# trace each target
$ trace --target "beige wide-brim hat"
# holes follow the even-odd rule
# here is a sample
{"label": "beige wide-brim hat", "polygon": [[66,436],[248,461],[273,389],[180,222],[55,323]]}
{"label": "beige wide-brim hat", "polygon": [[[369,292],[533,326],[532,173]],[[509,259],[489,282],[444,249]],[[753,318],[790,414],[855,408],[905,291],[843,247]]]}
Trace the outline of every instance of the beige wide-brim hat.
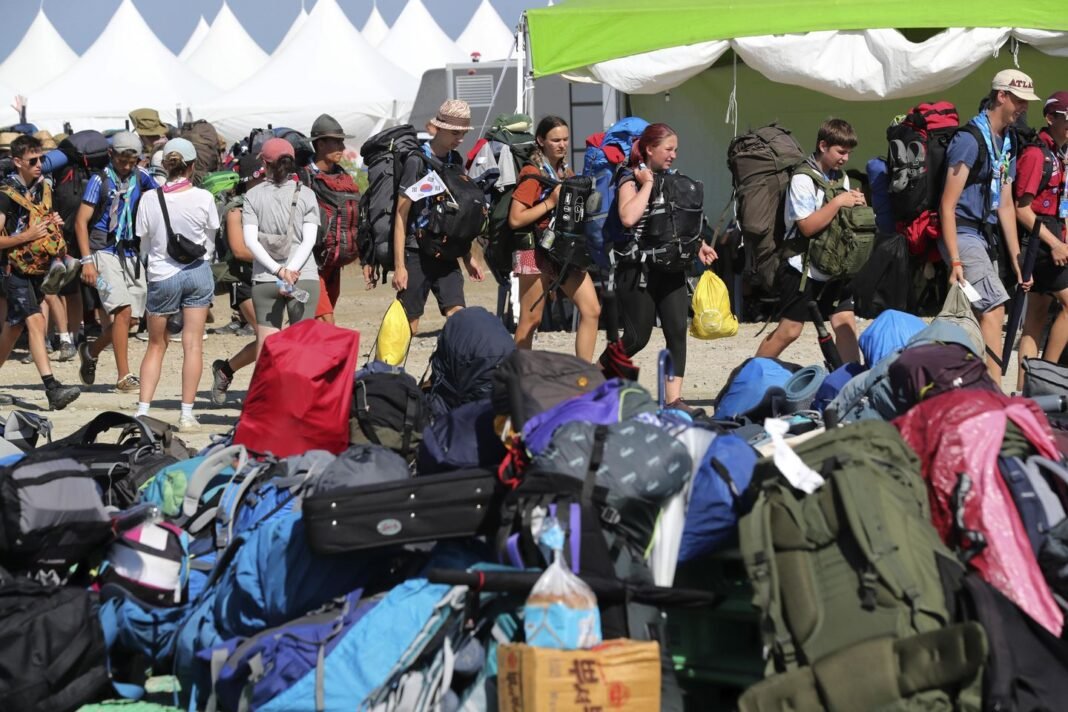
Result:
{"label": "beige wide-brim hat", "polygon": [[0,133],[0,150],[10,150],[12,142],[22,134],[18,132],[4,131]]}
{"label": "beige wide-brim hat", "polygon": [[41,130],[34,133],[33,135],[41,141],[43,149],[47,151],[49,150],[56,149],[58,145],[56,140],[50,132],[46,130]]}
{"label": "beige wide-brim hat", "polygon": [[450,99],[443,103],[439,108],[436,115],[429,123],[441,129],[460,131],[471,131],[471,112],[470,107],[466,101],[457,99]]}

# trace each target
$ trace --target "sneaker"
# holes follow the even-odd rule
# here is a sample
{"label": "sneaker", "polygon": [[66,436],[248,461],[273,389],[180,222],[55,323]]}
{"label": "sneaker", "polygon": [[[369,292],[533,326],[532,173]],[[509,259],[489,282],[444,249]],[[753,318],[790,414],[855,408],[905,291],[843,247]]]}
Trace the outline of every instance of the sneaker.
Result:
{"label": "sneaker", "polygon": [[701,408],[696,408],[686,403],[682,398],[679,398],[665,405],[665,409],[679,410],[693,417],[702,417],[706,415],[706,411]]}
{"label": "sneaker", "polygon": [[118,380],[115,387],[115,391],[121,393],[128,393],[139,392],[140,386],[139,377],[131,373],[129,373]]}
{"label": "sneaker", "polygon": [[220,406],[226,403],[226,399],[227,391],[232,382],[232,377],[226,375],[222,367],[227,363],[221,360],[215,360],[212,365],[213,382],[211,389],[211,399],[214,404]]}
{"label": "sneaker", "polygon": [[10,406],[15,404],[15,399],[12,395],[0,393],[0,406]]}
{"label": "sneaker", "polygon": [[249,324],[244,324],[240,329],[235,332],[237,336],[244,337],[255,337],[256,333],[255,328]]}
{"label": "sneaker", "polygon": [[85,385],[89,386],[95,383],[97,360],[90,355],[89,346],[88,342],[84,342],[78,346],[78,354],[80,362],[79,371],[80,380]]}
{"label": "sneaker", "polygon": [[44,278],[41,285],[41,289],[44,294],[53,295],[58,294],[64,283],[64,279],[66,275],[66,268],[62,261],[57,260],[52,262],[48,272]]}
{"label": "sneaker", "polygon": [[72,385],[65,386],[57,382],[55,386],[46,390],[46,395],[50,410],[61,410],[78,398],[81,393],[80,387]]}
{"label": "sneaker", "polygon": [[149,340],[149,336],[147,331],[142,331],[138,333],[133,337],[139,341],[146,342],[150,341]]}
{"label": "sneaker", "polygon": [[58,362],[66,362],[74,359],[78,354],[77,350],[73,343],[61,342],[60,347],[57,352],[55,352],[54,360]]}
{"label": "sneaker", "polygon": [[186,433],[199,431],[200,427],[200,424],[195,415],[181,415],[178,424],[178,431]]}
{"label": "sneaker", "polygon": [[33,360],[32,353],[28,352],[24,356],[19,359],[20,363],[25,365],[32,364]]}

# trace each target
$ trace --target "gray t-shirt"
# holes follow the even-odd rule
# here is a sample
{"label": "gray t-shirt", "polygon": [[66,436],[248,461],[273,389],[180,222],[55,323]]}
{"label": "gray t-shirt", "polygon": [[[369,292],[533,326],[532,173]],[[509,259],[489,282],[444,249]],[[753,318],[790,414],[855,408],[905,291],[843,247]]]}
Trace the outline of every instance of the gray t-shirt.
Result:
{"label": "gray t-shirt", "polygon": [[[256,186],[247,192],[242,210],[242,225],[256,225],[261,232],[276,234],[288,233],[292,236],[291,257],[300,245],[303,224],[320,224],[320,213],[317,199],[311,189],[296,182],[287,182],[280,186],[267,181]],[[318,280],[318,268],[313,256],[309,256],[300,269],[300,279]],[[253,282],[273,281],[277,278],[257,261],[253,267]],[[295,188],[299,189],[295,216],[293,210],[292,196]]]}
{"label": "gray t-shirt", "polygon": [[[422,144],[420,154],[409,155],[404,164],[398,188],[398,196],[403,195],[407,189],[428,174],[430,167],[425,159],[428,154],[428,144]],[[430,202],[427,198],[413,203],[410,209],[406,235],[405,249],[418,250],[416,231],[422,220],[425,225],[426,216]],[[463,164],[463,158],[457,151],[451,151],[445,159],[437,158],[446,165]]]}

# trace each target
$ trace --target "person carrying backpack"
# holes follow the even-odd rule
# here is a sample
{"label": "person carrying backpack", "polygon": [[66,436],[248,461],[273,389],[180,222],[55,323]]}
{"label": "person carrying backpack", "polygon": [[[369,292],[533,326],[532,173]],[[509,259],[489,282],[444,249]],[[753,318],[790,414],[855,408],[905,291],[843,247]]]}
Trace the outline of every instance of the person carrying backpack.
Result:
{"label": "person carrying backpack", "polygon": [[145,311],[147,281],[140,260],[134,222],[141,197],[160,186],[138,163],[141,156],[142,142],[138,136],[129,132],[119,132],[112,137],[109,163],[102,173],[92,175],[87,183],[75,219],[75,231],[82,263],[81,277],[84,285],[97,290],[102,308],[111,316],[111,321],[93,343],[84,342],[79,345],[79,374],[83,385],[94,385],[96,376],[97,359],[110,344],[113,348],[118,378],[114,389],[122,394],[140,391],[139,379],[129,370],[128,343],[132,319],[141,318]]}
{"label": "person carrying backpack", "polygon": [[[1043,354],[1045,360],[1057,363],[1068,341],[1068,235],[1065,228],[1068,215],[1068,196],[1065,192],[1066,154],[1068,150],[1068,91],[1057,91],[1045,101],[1043,114],[1047,125],[1037,133],[1036,142],[1023,148],[1017,160],[1016,178],[1013,184],[1017,222],[1022,226],[1022,235],[1029,235],[1036,221],[1042,224],[1040,235],[1041,243],[1034,267],[1034,285],[1027,301],[1027,311],[1019,347],[1019,361],[1038,355],[1038,341],[1047,322],[1051,300],[1055,297],[1061,306],[1052,325]],[[1022,390],[1024,373],[1021,365],[1017,388]],[[1021,243],[1021,251],[1027,248]]]}
{"label": "person carrying backpack", "polygon": [[[629,164],[617,175],[618,214],[624,228],[625,240],[614,248],[617,263],[615,276],[620,315],[624,331],[622,341],[627,356],[633,357],[646,346],[658,315],[674,365],[675,378],[666,384],[666,403],[670,408],[691,410],[681,397],[682,380],[685,373],[687,345],[687,322],[690,300],[683,270],[662,267],[643,253],[643,236],[654,212],[665,210],[664,194],[659,188],[664,177],[671,171],[678,152],[678,137],[674,130],[664,123],[654,123],[645,128],[631,150]],[[715,250],[702,241],[696,257],[706,266],[717,258]]]}
{"label": "person carrying backpack", "polygon": [[775,359],[800,336],[805,323],[810,320],[808,306],[811,301],[818,303],[821,319],[829,320],[835,333],[835,344],[843,362],[861,362],[852,293],[848,279],[834,278],[818,269],[809,259],[811,245],[826,236],[845,211],[868,205],[862,191],[851,188],[843,169],[858,141],[853,127],[845,120],[833,118],[823,122],[817,134],[816,150],[792,175],[785,200],[784,219],[786,230],[782,253],[788,258],[781,262],[776,277],[780,298],[778,307],[779,321],[776,327],[761,343],[755,356]]}
{"label": "person carrying backpack", "polygon": [[[465,306],[463,279],[457,258],[438,258],[422,247],[421,242],[432,240],[431,225],[432,212],[437,206],[433,199],[448,194],[426,180],[439,170],[463,173],[463,158],[456,150],[471,127],[469,105],[464,100],[452,99],[442,104],[427,126],[433,137],[405,160],[396,198],[393,239],[394,249],[394,274],[391,283],[407,313],[412,333],[416,333],[429,294],[433,290],[441,315],[448,317]],[[483,270],[472,257],[469,246],[462,258],[470,277],[477,282],[483,280]],[[427,198],[420,194],[423,185],[428,187]],[[441,183],[440,175],[436,182]]]}
{"label": "person carrying backpack", "polygon": [[972,307],[978,319],[988,351],[987,367],[995,382],[1000,383],[1002,368],[993,354],[1001,354],[1003,336],[1004,306],[1010,297],[1001,281],[996,263],[999,246],[998,225],[1017,281],[1027,290],[1032,282],[1023,284],[1018,258],[1020,251],[1011,187],[1016,165],[1009,129],[1026,110],[1029,101],[1038,101],[1031,78],[1019,70],[1009,69],[996,73],[984,108],[954,135],[947,148],[946,159],[947,174],[939,208],[943,236],[938,246],[943,259],[950,267],[949,281],[952,285],[967,282],[978,294],[978,299],[972,299]]}
{"label": "person carrying backpack", "polygon": [[284,315],[290,325],[314,316],[314,308],[319,298],[319,273],[312,254],[320,222],[319,206],[313,191],[295,179],[296,167],[295,151],[291,143],[282,138],[272,138],[264,143],[260,154],[268,180],[246,192],[242,215],[245,244],[254,257],[252,297],[256,315],[257,357],[267,337],[281,330]]}
{"label": "person carrying backpack", "polygon": [[61,410],[79,397],[81,391],[76,385],[64,386],[52,374],[45,342],[47,324],[41,309],[45,276],[56,250],[64,241],[61,230],[63,221],[51,208],[51,187],[41,176],[41,141],[33,136],[21,135],[11,141],[11,153],[15,170],[0,186],[0,250],[2,254],[0,272],[6,272],[6,315],[0,335],[0,368],[6,360],[24,328],[29,332],[29,350],[45,387],[46,397],[51,410]]}
{"label": "person carrying backpack", "polygon": [[[508,223],[520,241],[525,241],[513,254],[512,272],[518,276],[521,309],[515,335],[516,347],[531,349],[535,331],[541,323],[547,291],[556,280],[557,268],[538,244],[535,238],[548,227],[560,195],[561,181],[574,175],[567,164],[570,142],[569,128],[563,118],[547,115],[538,124],[535,133],[536,148],[529,163],[520,170],[509,210]],[[575,347],[576,356],[588,362],[592,361],[598,329],[600,306],[592,280],[585,270],[572,269],[560,286],[580,311],[580,317]],[[529,229],[525,234],[518,232],[523,228]]]}
{"label": "person carrying backpack", "polygon": [[215,205],[215,196],[202,188],[194,188],[192,178],[197,152],[192,143],[183,138],[173,138],[163,146],[163,165],[167,170],[167,182],[145,197],[137,207],[137,233],[141,238],[141,253],[144,257],[148,283],[148,297],[145,307],[148,317],[148,347],[141,362],[141,397],[137,404],[137,415],[147,415],[155,394],[169,341],[167,322],[170,317],[182,312],[182,408],[177,430],[184,432],[196,431],[201,425],[193,414],[193,406],[204,365],[204,327],[215,292],[215,279],[210,269],[215,250],[215,231],[219,229],[219,212]]}

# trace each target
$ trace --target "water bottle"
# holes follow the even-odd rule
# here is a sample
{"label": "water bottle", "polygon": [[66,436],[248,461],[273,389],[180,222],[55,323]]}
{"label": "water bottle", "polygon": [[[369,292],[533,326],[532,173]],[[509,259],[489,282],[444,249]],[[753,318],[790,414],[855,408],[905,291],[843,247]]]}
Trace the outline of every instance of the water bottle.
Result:
{"label": "water bottle", "polygon": [[96,288],[101,300],[107,300],[111,290],[111,285],[103,276],[98,274],[98,277],[96,281]]}
{"label": "water bottle", "polygon": [[301,303],[307,303],[311,295],[305,290],[294,285],[289,284],[283,280],[277,279],[276,281],[279,291],[295,299]]}

